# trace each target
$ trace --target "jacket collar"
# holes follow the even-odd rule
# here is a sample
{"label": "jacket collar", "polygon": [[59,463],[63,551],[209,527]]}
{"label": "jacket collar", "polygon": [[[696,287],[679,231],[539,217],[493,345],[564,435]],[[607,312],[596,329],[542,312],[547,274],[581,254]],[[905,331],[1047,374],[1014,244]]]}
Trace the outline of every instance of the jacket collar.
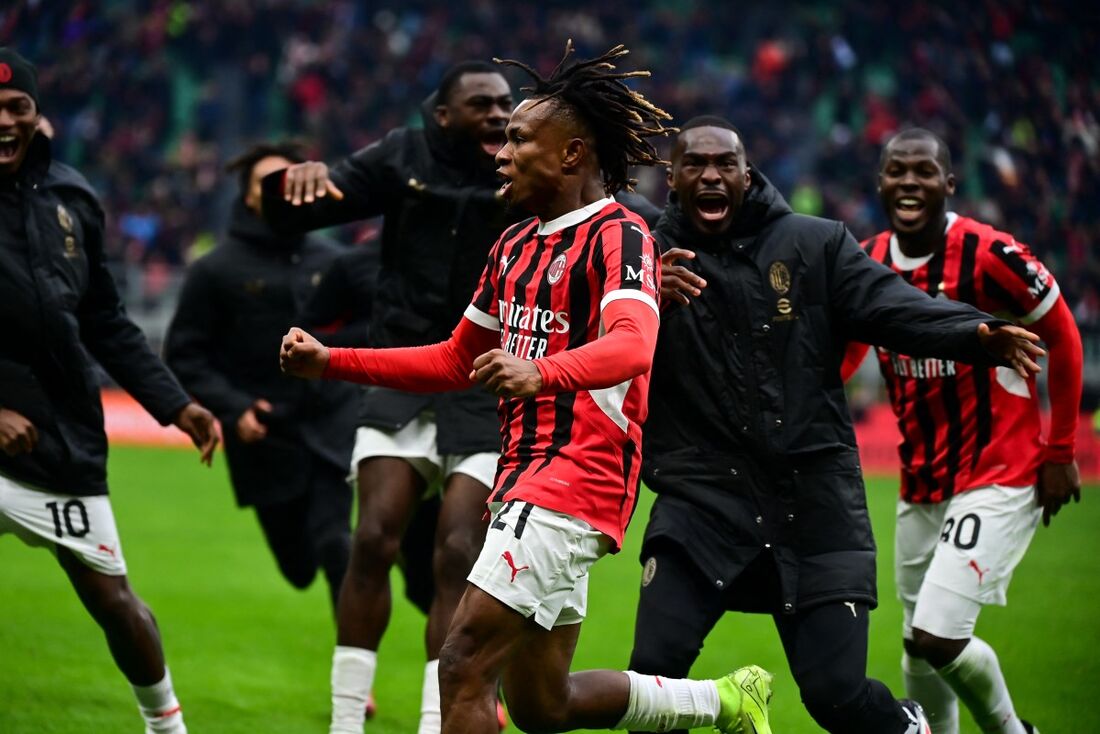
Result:
{"label": "jacket collar", "polygon": [[245,206],[242,198],[238,197],[234,203],[228,230],[230,236],[262,249],[272,251],[289,251],[299,248],[305,239],[304,235],[289,235],[278,232],[274,229],[263,219],[257,216]]}

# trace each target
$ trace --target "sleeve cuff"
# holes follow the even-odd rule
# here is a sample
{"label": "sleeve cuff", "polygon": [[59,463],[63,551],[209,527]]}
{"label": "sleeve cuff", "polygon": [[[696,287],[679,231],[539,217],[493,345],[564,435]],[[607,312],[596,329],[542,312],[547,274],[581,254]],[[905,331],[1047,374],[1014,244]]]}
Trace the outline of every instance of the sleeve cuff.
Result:
{"label": "sleeve cuff", "polygon": [[1073,445],[1047,445],[1044,449],[1043,459],[1044,463],[1068,464],[1075,460],[1075,449]]}

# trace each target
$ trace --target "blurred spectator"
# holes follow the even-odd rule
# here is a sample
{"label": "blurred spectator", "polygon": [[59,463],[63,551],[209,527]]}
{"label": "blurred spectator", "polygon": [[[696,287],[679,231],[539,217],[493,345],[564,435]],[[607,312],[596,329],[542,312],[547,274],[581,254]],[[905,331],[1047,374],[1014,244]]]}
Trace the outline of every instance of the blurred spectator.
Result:
{"label": "blurred spectator", "polygon": [[[328,160],[362,146],[392,127],[408,123],[447,65],[464,58],[519,57],[550,66],[571,34],[583,55],[623,41],[654,74],[645,91],[681,120],[700,113],[725,114],[742,129],[747,146],[778,187],[807,211],[845,220],[858,238],[883,228],[873,177],[880,143],[899,127],[918,124],[949,140],[961,179],[956,208],[1021,236],[1057,273],[1085,331],[1100,331],[1100,219],[1100,86],[1095,84],[1094,51],[1100,41],[1100,26],[1070,4],[1047,0],[985,0],[957,13],[927,0],[899,5],[885,2],[709,3],[702,0],[607,0],[601,3],[387,0],[367,4],[346,0],[16,0],[0,8],[0,44],[13,45],[39,64],[46,111],[57,132],[57,156],[87,171],[112,213],[110,255],[134,269],[177,267],[226,220],[230,193],[219,189],[216,174],[224,155],[252,139],[299,133],[315,142],[310,155]],[[662,177],[648,177],[643,192],[660,202],[665,192]]]}

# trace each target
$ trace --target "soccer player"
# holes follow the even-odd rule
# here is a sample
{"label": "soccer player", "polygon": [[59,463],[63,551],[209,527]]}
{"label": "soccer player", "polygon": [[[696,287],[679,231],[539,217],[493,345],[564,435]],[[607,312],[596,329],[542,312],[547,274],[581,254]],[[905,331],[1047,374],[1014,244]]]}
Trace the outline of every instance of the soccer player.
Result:
{"label": "soccer player", "polygon": [[[983,604],[1004,605],[1012,572],[1023,556],[1041,516],[1046,523],[1071,498],[1080,499],[1080,480],[1074,457],[1074,440],[1082,389],[1082,348],[1078,329],[1051,273],[1014,236],[946,210],[956,186],[949,149],[935,133],[916,127],[897,134],[882,150],[878,179],[881,202],[892,228],[864,242],[867,253],[934,298],[968,303],[1026,325],[1043,339],[1049,353],[1049,383],[1052,417],[1048,440],[1042,440],[1036,382],[1005,367],[990,368],[943,360],[914,358],[906,345],[876,351],[902,437],[899,447],[902,469],[896,533],[895,578],[904,613],[902,668],[909,694],[923,704],[935,734],[956,734],[959,728],[957,699],[962,699],[983,732],[1019,734],[1036,730],[1017,716],[994,650],[973,632]],[[858,365],[867,349],[861,345],[852,350],[846,373]]]}
{"label": "soccer player", "polygon": [[102,629],[115,662],[131,684],[148,733],[186,734],[153,614],[130,587],[106,481],[107,447],[96,362],[161,423],[175,425],[191,437],[208,466],[218,439],[212,414],[190,399],[126,315],[104,259],[104,211],[87,181],[76,171],[52,159],[49,140],[36,130],[40,117],[36,69],[13,49],[0,48],[0,318],[6,334],[0,346],[0,535],[12,533],[29,545],[46,547],[53,551],[82,603]]}
{"label": "soccer player", "polygon": [[771,614],[807,712],[827,731],[878,734],[926,734],[917,705],[896,700],[882,683],[866,678],[869,611],[876,605],[875,551],[854,436],[839,371],[848,335],[928,355],[987,363],[1006,357],[1023,369],[1037,369],[1028,355],[1041,353],[1017,326],[989,327],[992,318],[960,303],[931,299],[864,254],[842,223],[794,214],[780,194],[750,161],[740,135],[727,120],[707,115],[684,124],[673,148],[669,180],[673,194],[654,236],[664,250],[662,296],[666,298],[655,356],[643,455],[646,484],[657,493],[643,544],[644,565],[631,667],[639,672],[674,677],[687,674],[710,630],[727,610]]}
{"label": "soccer player", "polygon": [[591,61],[572,61],[572,44],[549,79],[518,63],[535,81],[530,97],[515,110],[507,126],[507,143],[497,156],[504,198],[536,216],[507,230],[493,247],[472,302],[448,341],[427,347],[395,350],[331,350],[297,328],[284,338],[280,357],[285,370],[300,376],[345,379],[426,391],[461,389],[475,380],[500,397],[504,449],[490,502],[491,526],[442,650],[440,670],[444,732],[494,732],[493,692],[501,679],[515,724],[526,731],[562,731],[585,727],[663,731],[672,727],[716,725],[723,732],[770,732],[767,719],[770,676],[755,666],[715,681],[676,680],[606,670],[568,673],[585,612],[589,569],[605,552],[618,550],[635,505],[650,363],[658,325],[656,253],[645,223],[610,197],[628,184],[627,165],[660,162],[648,137],[669,132],[661,123],[669,117],[623,82],[646,72],[617,72],[613,62],[628,51],[620,46]]}
{"label": "soccer player", "polygon": [[[512,106],[512,91],[498,68],[485,62],[460,62],[445,73],[437,90],[422,106],[424,129],[399,128],[330,168],[316,161],[299,164],[265,178],[262,203],[264,217],[282,232],[302,231],[382,215],[381,260],[369,331],[370,344],[381,347],[428,345],[445,338],[464,310],[489,248],[505,227],[517,220],[497,195],[494,156],[504,143],[504,127]],[[402,539],[427,490],[442,486],[442,506],[433,545],[434,597],[428,619],[425,643],[427,653],[419,734],[433,734],[439,727],[438,653],[485,534],[484,505],[495,474],[500,444],[495,398],[475,388],[436,397],[372,387],[363,402],[351,463],[360,500],[348,572],[339,594],[337,643],[332,662],[332,734],[361,733],[366,702],[376,673],[377,651],[391,613],[390,570],[396,562]]]}
{"label": "soccer player", "polygon": [[226,460],[238,505],[253,508],[282,575],[296,588],[307,589],[320,569],[327,581],[334,611],[350,553],[351,492],[346,482],[355,428],[357,390],[351,386],[306,386],[284,378],[265,346],[289,329],[340,250],[336,244],[319,237],[277,232],[259,216],[260,182],[266,174],[304,160],[300,146],[288,143],[263,143],[250,147],[226,167],[239,178],[239,191],[224,240],[214,251],[195,262],[188,271],[165,344],[166,359],[187,389],[215,412],[225,429]]}

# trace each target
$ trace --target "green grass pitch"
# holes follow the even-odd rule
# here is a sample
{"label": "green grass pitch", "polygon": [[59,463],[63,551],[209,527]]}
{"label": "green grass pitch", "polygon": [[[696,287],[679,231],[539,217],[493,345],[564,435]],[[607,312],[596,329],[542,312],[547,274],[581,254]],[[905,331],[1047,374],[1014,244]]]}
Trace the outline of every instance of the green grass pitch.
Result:
{"label": "green grass pitch", "polygon": [[[334,630],[320,578],[306,593],[294,591],[279,576],[251,513],[235,509],[221,459],[211,471],[199,466],[193,452],[115,448],[110,465],[114,504],[133,585],[156,612],[190,731],[196,734],[327,732],[329,666]],[[1091,487],[1081,505],[1064,510],[1051,528],[1041,528],[1010,589],[1010,606],[985,611],[977,632],[996,647],[1020,712],[1049,734],[1100,732],[1100,702],[1093,692],[1100,673],[1100,495]],[[125,680],[112,664],[99,631],[80,606],[50,554],[6,536],[0,540],[0,733],[112,734],[141,731],[141,724]],[[589,617],[583,630],[574,667],[624,667],[629,657],[640,568],[636,556],[651,497],[647,492],[622,554],[602,560],[593,572]],[[802,709],[769,618],[728,614],[712,635],[693,673],[711,678],[750,661],[776,672],[773,727],[777,734],[798,734],[819,731]],[[400,599],[381,649],[376,691],[380,712],[365,731],[380,734],[415,732],[423,665],[423,619]],[[870,506],[880,547],[879,580],[882,605],[872,616],[869,673],[900,693],[900,613],[891,582],[894,481],[880,478],[869,483]],[[963,732],[976,734],[977,729],[964,713]]]}

